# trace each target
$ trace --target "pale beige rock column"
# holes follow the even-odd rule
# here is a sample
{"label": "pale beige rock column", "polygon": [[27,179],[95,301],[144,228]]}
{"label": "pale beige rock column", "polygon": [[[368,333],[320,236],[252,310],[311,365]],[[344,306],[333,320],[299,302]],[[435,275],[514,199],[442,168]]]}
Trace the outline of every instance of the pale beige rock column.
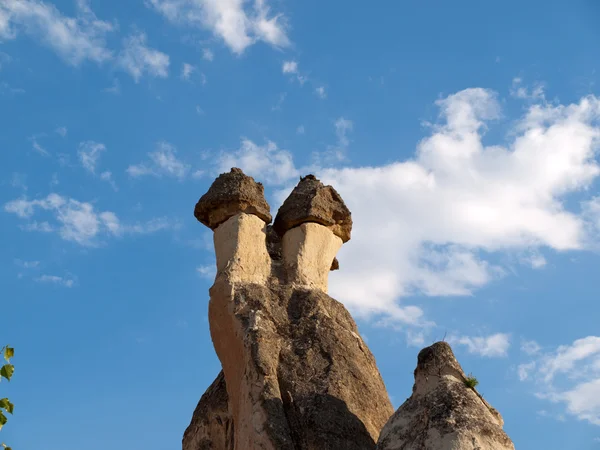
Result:
{"label": "pale beige rock column", "polygon": [[288,283],[295,286],[321,290],[327,292],[329,271],[339,267],[335,257],[344,242],[350,239],[352,223],[351,214],[339,194],[330,186],[325,186],[312,175],[303,177],[279,210],[273,226],[274,230],[282,236],[283,257]]}
{"label": "pale beige rock column", "polygon": [[[245,286],[266,285],[271,272],[271,260],[266,247],[266,224],[271,221],[270,209],[265,199],[263,186],[244,174],[240,169],[233,168],[229,173],[221,174],[197,203],[194,213],[199,221],[213,230],[217,272],[215,282],[210,291],[209,320],[212,340],[217,354],[222,364],[230,411],[234,428],[233,443],[235,449],[275,449],[265,431],[267,415],[260,406],[261,387],[265,384],[264,375],[255,371],[251,360],[252,351],[246,337],[247,331],[243,322],[239,320],[239,308],[244,309],[243,297],[238,294]],[[256,321],[260,320],[260,310],[249,311]]]}
{"label": "pale beige rock column", "polygon": [[503,421],[500,415],[477,391],[466,384],[467,378],[448,344],[444,342],[438,342],[419,352],[412,395],[394,414],[382,429],[377,446],[378,450],[514,450],[514,445],[503,429]]}

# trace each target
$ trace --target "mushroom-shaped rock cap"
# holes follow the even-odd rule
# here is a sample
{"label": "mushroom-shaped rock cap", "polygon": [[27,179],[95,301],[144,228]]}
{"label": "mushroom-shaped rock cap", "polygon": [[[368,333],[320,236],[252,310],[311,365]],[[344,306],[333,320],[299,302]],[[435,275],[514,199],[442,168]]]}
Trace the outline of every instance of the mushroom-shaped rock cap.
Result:
{"label": "mushroom-shaped rock cap", "polygon": [[264,188],[262,184],[256,182],[253,178],[246,175],[238,168],[232,168],[230,172],[219,175],[208,190],[200,199],[195,207],[194,215],[200,222],[213,230],[228,219],[236,214],[243,213],[256,215],[267,223],[271,222],[270,208],[264,197]]}
{"label": "mushroom-shaped rock cap", "polygon": [[419,352],[417,366],[415,370],[415,378],[420,374],[447,373],[455,371],[461,374],[463,373],[462,369],[455,356],[449,344],[443,341],[439,341],[423,349]]}
{"label": "mushroom-shaped rock cap", "polygon": [[307,222],[315,222],[330,228],[334,234],[341,238],[343,242],[347,242],[351,235],[352,221],[351,214],[338,192],[331,186],[325,186],[313,175],[304,176],[280,208],[276,216],[273,227],[281,237],[290,229]]}

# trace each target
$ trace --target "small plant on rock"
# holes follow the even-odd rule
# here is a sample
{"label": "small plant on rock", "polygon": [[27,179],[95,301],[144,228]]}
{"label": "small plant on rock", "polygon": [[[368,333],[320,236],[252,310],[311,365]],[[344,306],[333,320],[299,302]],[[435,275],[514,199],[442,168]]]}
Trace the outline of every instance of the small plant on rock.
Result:
{"label": "small plant on rock", "polygon": [[465,378],[464,382],[465,386],[466,386],[469,388],[474,389],[479,383],[476,377],[475,377],[471,374],[470,374]]}

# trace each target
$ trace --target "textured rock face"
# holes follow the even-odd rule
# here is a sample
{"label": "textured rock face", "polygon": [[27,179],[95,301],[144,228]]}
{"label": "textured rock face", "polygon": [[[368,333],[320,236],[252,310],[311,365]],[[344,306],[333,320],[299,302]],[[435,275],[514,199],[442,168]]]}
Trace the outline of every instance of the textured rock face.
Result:
{"label": "textured rock face", "polygon": [[239,168],[232,168],[229,173],[221,174],[212,185],[206,194],[202,196],[196,205],[194,212],[196,219],[213,230],[231,217],[242,212],[255,215],[267,223],[271,222],[270,208],[264,197],[264,188],[262,184],[256,182],[252,177],[246,176]]}
{"label": "textured rock face", "polygon": [[[228,174],[221,175],[198,204],[195,214],[203,224],[214,224],[217,276],[210,290],[209,319],[212,339],[223,368],[222,380],[218,377],[201,400],[184,438],[184,450],[214,449],[219,450],[267,449],[271,450],[374,449],[381,429],[393,412],[386,390],[371,353],[359,335],[355,323],[345,307],[326,294],[328,272],[336,263],[335,256],[344,241],[350,238],[351,219],[349,211],[333,188],[325,187],[313,177],[304,178],[279,213],[281,228],[265,226],[266,219],[252,211],[265,211],[263,196],[246,196],[244,202],[230,202],[226,207],[205,198],[230,198],[229,194],[219,192],[225,186],[254,186],[237,170]],[[232,205],[243,205],[237,211]],[[227,402],[227,415],[222,407]],[[291,208],[295,204],[305,209]]]}
{"label": "textured rock face", "polygon": [[344,243],[350,240],[352,224],[351,214],[340,196],[333,187],[324,185],[311,174],[303,178],[280,208],[273,224],[273,228],[282,236],[289,230],[303,223],[314,222],[325,226],[332,230],[335,235],[341,238]]}
{"label": "textured rock face", "polygon": [[233,422],[228,409],[228,399],[223,372],[220,372],[217,378],[207,390],[201,399],[193,415],[191,423],[184,433],[183,444],[183,450],[233,450]]}
{"label": "textured rock face", "polygon": [[381,432],[377,446],[377,450],[514,450],[514,445],[503,430],[503,421],[499,413],[493,408],[473,389],[465,385],[466,378],[449,345],[443,341],[424,349],[419,353],[412,395],[392,416]]}

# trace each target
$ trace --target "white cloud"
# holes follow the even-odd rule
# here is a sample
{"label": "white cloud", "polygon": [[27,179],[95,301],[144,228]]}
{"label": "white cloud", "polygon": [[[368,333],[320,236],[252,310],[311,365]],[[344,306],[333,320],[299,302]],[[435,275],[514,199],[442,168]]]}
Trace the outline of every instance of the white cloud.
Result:
{"label": "white cloud", "polygon": [[38,153],[43,156],[49,156],[50,154],[46,149],[39,144],[35,138],[32,138],[32,146],[34,150]]}
{"label": "white cloud", "polygon": [[285,61],[282,66],[282,70],[284,74],[297,74],[298,72],[298,63],[295,61]]}
{"label": "white cloud", "polygon": [[299,82],[302,86],[308,79],[308,78],[300,73],[299,70],[298,63],[293,60],[289,61],[284,61],[282,67],[282,71],[284,74],[295,75],[295,77]]}
{"label": "white cloud", "polygon": [[532,371],[535,369],[536,365],[535,361],[532,362],[524,364],[520,364],[518,367],[518,374],[520,381],[524,381],[528,379]]}
{"label": "white cloud", "polygon": [[247,6],[248,2],[244,0],[147,0],[146,4],[159,12],[169,20],[174,23],[204,28],[209,30],[216,36],[222,39],[227,46],[236,54],[242,54],[246,48],[259,41],[265,42],[275,47],[286,47],[290,43],[286,33],[286,25],[285,18],[282,14],[271,15],[266,0],[254,0],[252,7]]}
{"label": "white cloud", "polygon": [[[383,315],[389,319],[412,323],[422,321],[422,310],[417,306],[408,304],[404,297],[419,295],[438,296],[465,295],[507,274],[491,257],[498,252],[519,252],[546,248],[557,251],[586,249],[590,244],[589,221],[580,212],[566,210],[565,195],[584,191],[600,175],[600,169],[595,159],[600,135],[600,99],[588,96],[571,105],[530,105],[522,118],[516,121],[503,145],[484,145],[483,137],[489,122],[500,117],[500,106],[494,93],[484,89],[476,88],[462,91],[436,102],[441,111],[439,124],[429,126],[430,134],[418,143],[414,157],[405,161],[394,161],[382,166],[315,169],[316,175],[339,191],[353,214],[352,240],[341,249],[339,256],[342,270],[330,274],[330,292],[359,316]],[[246,140],[241,149],[219,159],[222,170],[236,165],[267,184],[289,186],[276,194],[279,199],[285,198],[299,172],[289,153],[270,143],[264,148]]]}
{"label": "white cloud", "polygon": [[[95,175],[99,159],[102,153],[106,151],[106,148],[104,144],[92,141],[84,141],[79,144],[78,155],[81,163],[85,170],[94,175]],[[110,184],[113,190],[117,191],[118,189],[110,171],[103,171],[99,176],[100,179]]]}
{"label": "white cloud", "polygon": [[533,87],[529,89],[524,85],[522,79],[518,77],[513,79],[511,88],[510,89],[510,93],[513,97],[526,100],[539,101],[544,101],[545,99],[544,85],[541,83],[535,83]]}
{"label": "white cloud", "polygon": [[133,233],[137,234],[150,233],[174,226],[165,219],[154,219],[144,224],[127,225],[121,223],[115,213],[109,211],[97,212],[92,204],[64,197],[53,192],[45,198],[38,200],[29,200],[25,197],[5,203],[4,210],[9,213],[13,213],[22,219],[31,219],[39,212],[52,215],[55,226],[46,221],[40,223],[35,221],[28,222],[24,228],[29,231],[56,232],[65,240],[75,242],[84,246],[94,246],[99,243],[98,238],[105,236],[120,236],[127,233]]}
{"label": "white cloud", "polygon": [[216,268],[214,264],[210,265],[206,265],[200,266],[196,268],[197,273],[203,278],[208,279],[210,280],[215,278],[216,272]]}
{"label": "white cloud", "polygon": [[484,337],[471,337],[465,336],[449,337],[447,341],[451,344],[465,345],[469,352],[475,354],[486,357],[505,357],[510,346],[510,339],[508,334],[498,333]]}
{"label": "white cloud", "polygon": [[183,63],[182,68],[181,74],[181,78],[185,80],[189,80],[191,75],[196,69],[196,67],[188,63]]}
{"label": "white cloud", "polygon": [[324,99],[325,99],[327,95],[326,94],[325,88],[324,86],[320,86],[315,89],[315,92],[319,98]]}
{"label": "white cloud", "polygon": [[132,76],[136,83],[141,79],[142,75],[147,74],[154,77],[167,78],[170,59],[168,55],[155,49],[147,47],[147,38],[145,33],[141,32],[137,32],[123,40],[123,48],[119,56],[119,63],[122,68]]}
{"label": "white cloud", "polygon": [[113,24],[98,19],[92,11],[87,0],[77,0],[76,5],[76,17],[64,16],[54,5],[38,0],[1,0],[0,5],[0,38],[7,39],[12,39],[22,32],[37,40],[43,45],[51,48],[66,62],[73,65],[78,65],[87,60],[99,63],[112,59],[112,53],[106,46],[106,36],[116,28]]}
{"label": "white cloud", "polygon": [[106,151],[106,148],[104,144],[92,141],[87,141],[79,143],[78,155],[81,163],[85,170],[95,175],[96,166],[101,155],[101,153]]}
{"label": "white cloud", "polygon": [[214,54],[212,50],[207,48],[205,48],[202,50],[202,54],[203,58],[204,59],[211,62],[214,60]]}
{"label": "white cloud", "polygon": [[0,95],[4,95],[8,94],[9,95],[22,94],[26,92],[24,89],[20,88],[15,88],[10,85],[6,82],[2,81],[1,83],[0,81]]}
{"label": "white cloud", "polygon": [[34,269],[39,267],[40,263],[39,261],[25,261],[18,259],[17,259],[13,262],[18,266],[25,269]]}
{"label": "white cloud", "polygon": [[130,176],[135,178],[147,175],[158,177],[166,176],[180,179],[184,179],[190,171],[190,166],[177,158],[175,147],[164,141],[159,143],[156,151],[148,153],[150,162],[136,165],[130,165],[126,171]]}
{"label": "white cloud", "polygon": [[34,279],[37,282],[44,283],[48,283],[63,286],[69,288],[73,287],[76,281],[72,278],[68,278],[59,276],[51,275],[43,275]]}
{"label": "white cloud", "polygon": [[349,144],[348,132],[353,131],[353,122],[350,120],[343,118],[345,117],[341,117],[336,120],[335,125],[336,134],[338,139],[338,145],[341,147],[347,147]]}
{"label": "white cloud", "polygon": [[54,131],[62,137],[66,137],[68,131],[67,127],[65,127],[63,126],[58,128]]}
{"label": "white cloud", "polygon": [[19,227],[25,231],[32,231],[46,233],[50,233],[56,230],[46,221],[41,222],[33,221]]}
{"label": "white cloud", "polygon": [[221,154],[217,163],[219,172],[227,172],[233,167],[239,167],[247,174],[256,178],[261,181],[275,185],[280,185],[286,183],[291,179],[299,176],[299,172],[294,166],[292,154],[288,151],[279,149],[275,143],[269,141],[263,146],[258,145],[248,139],[243,139],[240,148],[234,152]]}
{"label": "white cloud", "polygon": [[521,347],[521,351],[531,356],[532,355],[538,354],[541,349],[540,345],[535,341],[531,340],[532,341],[522,341]]}
{"label": "white cloud", "polygon": [[107,182],[112,187],[114,191],[118,191],[118,187],[115,182],[113,178],[112,173],[111,171],[105,171],[100,174],[100,179]]}
{"label": "white cloud", "polygon": [[305,127],[302,125],[301,125],[297,127],[296,132],[296,133],[301,135],[305,134]]}
{"label": "white cloud", "polygon": [[15,188],[22,189],[23,191],[27,191],[28,190],[27,181],[27,175],[15,172],[11,175],[10,185]]}
{"label": "white cloud", "polygon": [[278,98],[278,100],[276,104],[271,108],[273,112],[274,111],[278,111],[281,110],[283,104],[287,96],[287,93],[281,93]]}
{"label": "white cloud", "polygon": [[568,413],[580,419],[600,426],[600,337],[593,336],[576,340],[570,345],[564,345],[559,347],[554,351],[540,356],[529,364],[524,364],[519,367],[528,367],[527,376],[523,377],[519,374],[521,380],[531,380],[535,382],[536,396],[554,403],[564,404]]}

